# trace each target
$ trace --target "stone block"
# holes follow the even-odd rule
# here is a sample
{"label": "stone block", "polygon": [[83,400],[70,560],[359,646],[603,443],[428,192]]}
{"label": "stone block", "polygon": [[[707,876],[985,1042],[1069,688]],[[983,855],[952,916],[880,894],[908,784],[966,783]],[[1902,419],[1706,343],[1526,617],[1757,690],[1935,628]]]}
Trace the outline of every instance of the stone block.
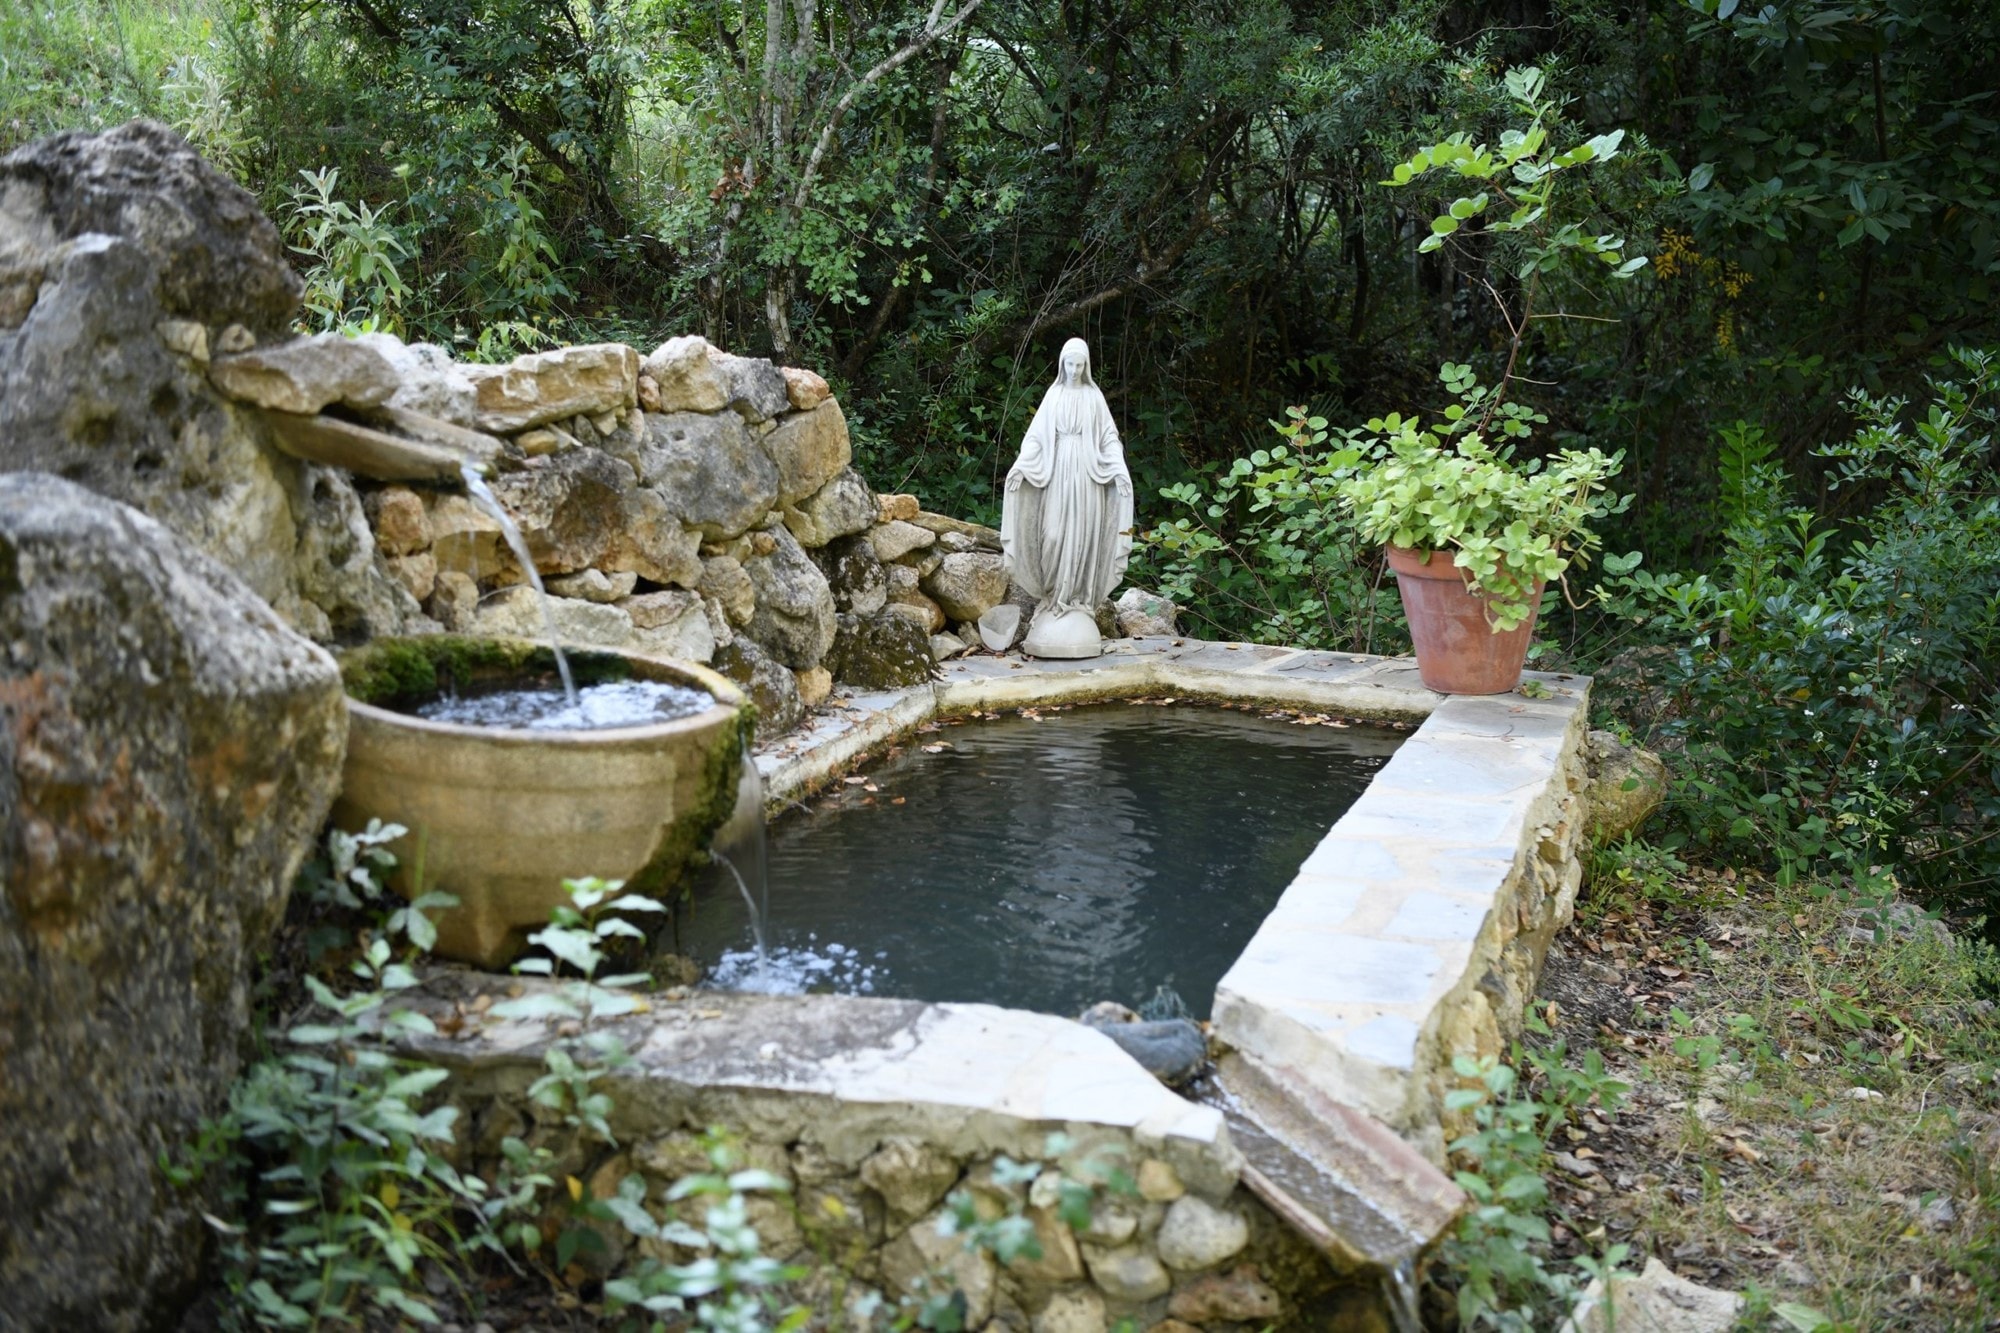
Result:
{"label": "stone block", "polygon": [[571,416],[623,410],[636,404],[639,357],[633,349],[620,343],[579,345],[520,356],[506,366],[467,365],[463,370],[475,389],[475,425],[483,431],[511,434]]}
{"label": "stone block", "polygon": [[860,1180],[882,1196],[889,1209],[892,1224],[900,1225],[930,1211],[958,1179],[960,1171],[958,1164],[934,1147],[912,1139],[892,1139],[861,1163]]}
{"label": "stone block", "polygon": [[764,518],[778,501],[779,471],[741,418],[734,415],[682,412],[647,418],[647,435],[628,459],[637,470],[642,483],[656,490],[680,519],[710,540],[726,540],[745,533]]}
{"label": "stone block", "polygon": [[877,495],[879,521],[884,524],[896,521],[913,521],[920,515],[921,507],[916,496],[902,493],[884,493]]}
{"label": "stone block", "polygon": [[845,468],[816,492],[794,506],[785,506],[782,510],[784,522],[801,544],[810,549],[824,546],[840,538],[864,532],[874,524],[876,515],[875,499],[865,482],[852,468]]}
{"label": "stone block", "polygon": [[551,595],[574,598],[601,603],[613,603],[630,596],[637,581],[637,574],[629,571],[608,574],[596,568],[586,568],[576,573],[554,577],[546,580],[546,588]]}
{"label": "stone block", "polygon": [[675,413],[713,413],[721,411],[729,402],[729,390],[711,347],[705,339],[693,334],[667,340],[644,359],[640,372],[654,383],[656,404],[645,409],[650,412]]}
{"label": "stone block", "polygon": [[1196,1271],[1213,1267],[1241,1252],[1249,1242],[1248,1223],[1240,1213],[1212,1205],[1196,1195],[1184,1195],[1168,1208],[1154,1242],[1163,1263],[1179,1271]]}
{"label": "stone block", "polygon": [[407,487],[389,486],[369,497],[366,502],[378,547],[389,556],[401,556],[414,554],[429,547],[433,538],[429,519],[421,499]]}
{"label": "stone block", "polygon": [[992,553],[965,552],[945,555],[935,570],[922,580],[922,589],[954,621],[975,621],[1006,598],[1009,580],[1003,557]]}
{"label": "stone block", "polygon": [[762,439],[762,446],[775,465],[779,476],[778,501],[781,505],[795,505],[822,489],[847,467],[852,458],[849,432],[838,401],[828,400],[811,411],[793,413],[783,418]]}
{"label": "stone block", "polygon": [[770,538],[770,548],[766,554],[755,554],[743,565],[755,590],[755,607],[744,631],[782,664],[800,671],[819,665],[834,641],[836,630],[833,596],[824,574],[787,530],[780,527],[756,536]]}
{"label": "stone block", "polygon": [[826,380],[815,372],[802,368],[786,366],[780,368],[785,380],[791,406],[797,411],[810,411],[819,406],[830,397],[830,388]]}
{"label": "stone block", "polygon": [[936,535],[929,530],[903,520],[894,520],[879,525],[870,531],[869,537],[878,559],[886,564],[900,560],[911,553],[931,547],[936,541]]}
{"label": "stone block", "polygon": [[1244,1264],[1226,1273],[1214,1273],[1195,1278],[1174,1292],[1168,1308],[1172,1317],[1198,1325],[1217,1322],[1258,1324],[1276,1320],[1283,1315],[1282,1301],[1255,1265]]}
{"label": "stone block", "polygon": [[1129,1304],[1141,1304],[1167,1294],[1172,1285],[1171,1277],[1159,1259],[1146,1250],[1136,1247],[1109,1249],[1086,1247],[1084,1253],[1092,1282],[1111,1300]]}

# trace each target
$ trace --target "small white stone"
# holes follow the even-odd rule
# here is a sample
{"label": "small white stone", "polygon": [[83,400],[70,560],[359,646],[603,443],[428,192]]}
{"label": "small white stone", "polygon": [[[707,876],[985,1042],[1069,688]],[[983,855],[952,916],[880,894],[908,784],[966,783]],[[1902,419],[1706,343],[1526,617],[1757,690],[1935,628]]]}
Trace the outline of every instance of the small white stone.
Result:
{"label": "small white stone", "polygon": [[1168,1266],[1181,1271],[1193,1271],[1212,1267],[1242,1251],[1250,1241],[1247,1221],[1239,1214],[1214,1207],[1197,1196],[1187,1195],[1176,1201],[1168,1210],[1155,1241],[1160,1257]]}

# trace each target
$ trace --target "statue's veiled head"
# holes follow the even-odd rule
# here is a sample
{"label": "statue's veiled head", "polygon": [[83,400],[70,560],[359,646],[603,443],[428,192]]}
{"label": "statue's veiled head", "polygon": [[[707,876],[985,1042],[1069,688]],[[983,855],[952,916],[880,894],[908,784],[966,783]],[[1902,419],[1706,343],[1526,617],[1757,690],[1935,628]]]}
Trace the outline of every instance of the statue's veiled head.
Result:
{"label": "statue's veiled head", "polygon": [[1086,342],[1080,338],[1070,338],[1064,345],[1060,353],[1057,383],[1066,386],[1093,385],[1090,367],[1090,354]]}

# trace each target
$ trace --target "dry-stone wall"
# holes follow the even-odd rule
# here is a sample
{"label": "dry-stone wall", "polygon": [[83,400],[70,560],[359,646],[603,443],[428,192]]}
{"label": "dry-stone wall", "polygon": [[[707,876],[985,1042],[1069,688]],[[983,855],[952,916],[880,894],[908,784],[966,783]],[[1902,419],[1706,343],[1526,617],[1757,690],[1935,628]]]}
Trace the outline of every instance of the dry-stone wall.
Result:
{"label": "dry-stone wall", "polygon": [[[577,346],[523,356],[503,367],[458,364],[440,349],[373,334],[336,349],[303,340],[218,360],[210,376],[226,390],[279,410],[382,407],[429,415],[493,438],[491,490],[520,528],[565,642],[643,651],[713,664],[753,689],[767,733],[788,727],[838,681],[870,688],[912,684],[927,678],[935,660],[976,642],[975,620],[1010,592],[994,531],[922,511],[911,495],[876,495],[853,468],[845,415],[818,374],[719,351],[697,336],[674,337],[646,356],[619,344]],[[411,626],[540,637],[542,608],[498,526],[450,476],[427,483],[361,483],[362,502],[386,570],[422,609]],[[362,383],[371,402],[340,397],[346,383]]]}

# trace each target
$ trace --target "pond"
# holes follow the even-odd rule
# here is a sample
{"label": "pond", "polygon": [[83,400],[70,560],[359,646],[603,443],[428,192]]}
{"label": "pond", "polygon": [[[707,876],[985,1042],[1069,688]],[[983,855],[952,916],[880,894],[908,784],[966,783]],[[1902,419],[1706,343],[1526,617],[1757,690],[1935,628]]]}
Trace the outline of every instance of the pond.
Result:
{"label": "pond", "polygon": [[769,960],[759,966],[746,907],[732,880],[704,883],[680,929],[679,948],[713,968],[709,984],[725,989],[871,994],[932,1001],[973,1001],[1072,1016],[1101,999],[1141,1007],[1165,986],[1205,1018],[1216,986],[1309,854],[1405,737],[1404,731],[1356,722],[1312,724],[1211,707],[1109,704],[977,721],[924,733],[816,805],[773,822],[768,832]]}

